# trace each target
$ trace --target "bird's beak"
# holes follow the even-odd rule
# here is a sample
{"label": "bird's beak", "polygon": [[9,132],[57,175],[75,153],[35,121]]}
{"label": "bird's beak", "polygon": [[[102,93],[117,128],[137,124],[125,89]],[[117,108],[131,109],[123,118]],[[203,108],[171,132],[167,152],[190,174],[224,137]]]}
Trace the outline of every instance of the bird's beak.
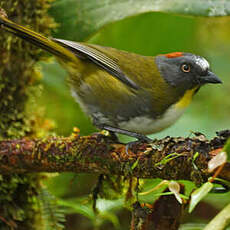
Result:
{"label": "bird's beak", "polygon": [[210,83],[215,84],[222,83],[222,82],[213,72],[209,71],[208,70],[208,74],[206,76],[202,76],[200,80],[201,80],[201,83]]}

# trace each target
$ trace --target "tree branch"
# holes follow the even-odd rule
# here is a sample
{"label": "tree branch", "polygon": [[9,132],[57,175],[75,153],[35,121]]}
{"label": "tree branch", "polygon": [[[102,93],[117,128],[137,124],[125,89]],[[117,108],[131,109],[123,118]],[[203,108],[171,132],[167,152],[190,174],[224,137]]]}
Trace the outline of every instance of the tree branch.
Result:
{"label": "tree branch", "polygon": [[[143,178],[184,179],[193,181],[197,184],[204,182],[211,175],[207,169],[208,162],[213,156],[214,150],[223,148],[226,141],[230,136],[230,130],[218,132],[218,136],[209,141],[204,136],[200,134],[192,138],[177,138],[167,137],[161,140],[154,140],[151,144],[141,143],[133,147],[132,151],[126,154],[125,149],[125,145],[114,142],[111,138],[99,134],[95,134],[91,136],[85,136],[81,137],[77,135],[65,138],[57,137],[51,137],[44,139],[30,140],[26,139],[14,140],[4,140],[0,141],[0,173],[4,174],[15,173],[38,172],[61,172],[70,171],[78,173],[98,173],[119,175],[132,176]],[[230,181],[230,165],[226,163],[219,177]],[[198,157],[194,159],[194,154],[198,152]]]}

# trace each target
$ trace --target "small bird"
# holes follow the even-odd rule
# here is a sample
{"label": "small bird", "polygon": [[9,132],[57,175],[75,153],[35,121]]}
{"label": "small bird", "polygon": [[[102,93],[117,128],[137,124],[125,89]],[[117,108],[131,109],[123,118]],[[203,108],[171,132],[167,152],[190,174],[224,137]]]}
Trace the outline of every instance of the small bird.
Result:
{"label": "small bird", "polygon": [[151,140],[145,135],[158,132],[170,126],[181,116],[192,99],[193,95],[206,83],[222,83],[220,79],[210,70],[210,66],[208,62],[205,58],[191,53],[181,52],[177,52],[154,56],[144,56],[108,47],[53,38],[49,39],[37,33],[15,23],[11,21],[4,16],[0,16],[0,24],[2,28],[23,39],[53,54],[69,73],[69,82],[71,90],[73,96],[80,105],[85,113],[91,117],[93,123],[97,128],[134,137],[140,141],[147,141]]}

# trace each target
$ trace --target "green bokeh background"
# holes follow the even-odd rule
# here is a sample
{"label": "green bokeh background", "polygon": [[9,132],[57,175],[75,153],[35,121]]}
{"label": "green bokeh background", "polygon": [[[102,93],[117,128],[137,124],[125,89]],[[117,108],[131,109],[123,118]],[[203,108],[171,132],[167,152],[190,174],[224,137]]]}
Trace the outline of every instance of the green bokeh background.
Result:
{"label": "green bokeh background", "polygon": [[[202,88],[199,93],[195,96],[193,102],[179,121],[170,128],[152,136],[156,138],[167,136],[190,136],[192,131],[198,131],[203,133],[209,137],[213,137],[218,130],[230,128],[230,121],[229,117],[230,111],[230,81],[229,77],[230,73],[230,29],[230,20],[228,17],[218,18],[209,18],[181,16],[163,13],[145,13],[137,16],[130,17],[120,21],[106,25],[101,30],[84,40],[88,42],[116,48],[145,55],[153,55],[178,51],[191,52],[205,57],[210,61],[212,70],[223,80],[224,84],[220,85],[208,85]],[[70,94],[66,81],[67,74],[54,59],[48,63],[41,63],[43,75],[42,84],[44,89],[40,98],[38,98],[38,103],[45,108],[45,116],[56,123],[54,131],[59,135],[68,136],[72,131],[74,126],[80,128],[82,135],[86,135],[95,131],[89,120],[83,113]],[[70,201],[77,206],[82,200],[86,199],[91,190],[96,180],[96,176],[88,175],[75,175],[71,173],[64,173],[64,174],[50,178],[47,183],[50,192],[60,198]],[[89,221],[85,218],[77,216],[78,221],[76,224],[70,216],[68,219],[68,229],[93,229],[93,225],[101,225],[101,223]],[[120,202],[117,206],[120,211],[114,215],[119,218],[121,228],[109,218],[103,218],[114,224],[109,228],[128,229],[130,215],[126,212],[121,210]],[[222,207],[230,200],[229,193],[222,195],[209,195],[206,201],[216,210]],[[60,29],[57,28],[52,35],[67,39],[73,39],[74,33],[78,33],[77,28],[71,33],[65,34],[60,22],[60,12],[54,9],[50,12],[60,24]],[[199,218],[195,215],[188,218],[187,222],[200,223],[207,223],[208,219]],[[157,181],[147,181],[146,188],[153,186]],[[77,19],[73,18],[64,17],[64,24]],[[123,213],[124,217],[122,218],[119,213]],[[77,197],[81,197],[76,200],[71,200]],[[123,137],[124,142],[128,140]]]}

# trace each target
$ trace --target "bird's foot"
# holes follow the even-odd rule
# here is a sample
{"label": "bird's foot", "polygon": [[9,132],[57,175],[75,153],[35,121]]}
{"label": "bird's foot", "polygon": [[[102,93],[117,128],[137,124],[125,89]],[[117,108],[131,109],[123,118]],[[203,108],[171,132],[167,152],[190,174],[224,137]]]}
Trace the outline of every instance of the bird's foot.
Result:
{"label": "bird's foot", "polygon": [[137,136],[138,140],[127,143],[125,149],[126,154],[128,155],[129,149],[132,149],[132,147],[138,144],[143,143],[148,143],[152,142],[152,139],[151,139],[144,135],[139,134],[138,138]]}
{"label": "bird's foot", "polygon": [[103,130],[105,131],[97,132],[93,133],[92,136],[96,137],[98,139],[104,139],[104,138],[108,139],[113,142],[118,143],[120,143],[117,135],[116,134],[116,133],[109,131]]}
{"label": "bird's foot", "polygon": [[105,130],[109,131],[113,138],[116,138],[116,136],[115,134],[117,133],[128,136],[133,137],[137,139],[137,141],[133,141],[126,144],[126,154],[128,154],[128,150],[133,146],[139,143],[148,143],[152,142],[152,139],[151,139],[146,136],[142,134],[126,130],[115,127],[109,126],[111,125],[98,124],[97,121],[94,121],[94,124],[99,128],[103,130]]}

